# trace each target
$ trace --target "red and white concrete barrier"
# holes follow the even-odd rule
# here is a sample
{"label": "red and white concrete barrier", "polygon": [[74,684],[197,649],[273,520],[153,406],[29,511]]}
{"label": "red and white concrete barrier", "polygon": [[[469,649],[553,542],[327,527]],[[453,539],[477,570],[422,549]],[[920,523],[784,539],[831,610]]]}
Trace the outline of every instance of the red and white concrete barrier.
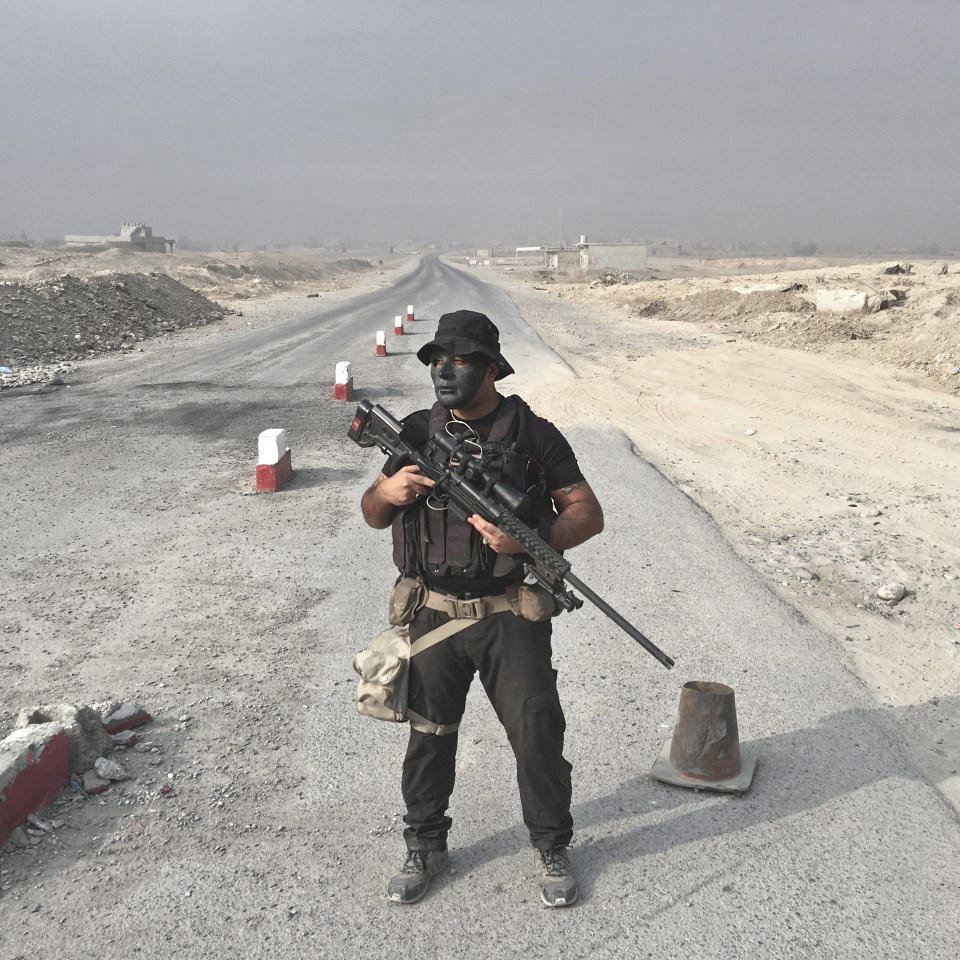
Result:
{"label": "red and white concrete barrier", "polygon": [[351,365],[349,361],[342,361],[337,363],[336,368],[334,391],[334,395],[335,399],[349,401],[353,400],[353,380],[351,370]]}
{"label": "red and white concrete barrier", "polygon": [[292,474],[291,450],[287,445],[285,430],[276,428],[262,431],[258,439],[258,462],[256,470],[256,490],[263,492],[273,492],[278,490],[285,484]]}
{"label": "red and white concrete barrier", "polygon": [[399,315],[395,317],[394,328],[394,335],[403,335],[404,331],[403,322],[403,317]]}
{"label": "red and white concrete barrier", "polygon": [[385,343],[385,331],[377,331],[376,338],[375,356],[381,357],[387,355]]}
{"label": "red and white concrete barrier", "polygon": [[14,830],[24,822],[29,815],[46,806],[61,792],[69,777],[68,756],[69,752],[68,737],[59,723],[31,724],[16,730],[0,742],[0,848]]}
{"label": "red and white concrete barrier", "polygon": [[407,322],[414,322],[414,309],[413,305],[408,305],[407,308],[406,318]]}

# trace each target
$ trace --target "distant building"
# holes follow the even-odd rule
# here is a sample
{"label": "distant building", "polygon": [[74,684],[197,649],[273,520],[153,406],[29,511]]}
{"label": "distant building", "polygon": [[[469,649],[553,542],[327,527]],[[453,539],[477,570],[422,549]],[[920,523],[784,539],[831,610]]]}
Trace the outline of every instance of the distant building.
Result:
{"label": "distant building", "polygon": [[548,248],[544,249],[545,266],[557,270],[563,270],[578,269],[580,266],[580,251],[575,248]]}
{"label": "distant building", "polygon": [[624,243],[591,243],[584,234],[578,244],[580,267],[584,269],[613,269],[627,271],[641,271],[647,269],[648,246],[644,244]]}
{"label": "distant building", "polygon": [[172,253],[175,240],[153,235],[152,228],[141,222],[128,222],[121,225],[119,235],[115,236],[71,235],[65,236],[65,245],[70,246],[91,246],[129,248],[139,252],[152,252],[165,253],[169,244],[169,252]]}
{"label": "distant building", "polygon": [[542,251],[542,262],[544,267],[559,271],[580,269],[585,270],[618,270],[634,272],[647,270],[647,259],[650,248],[649,243],[634,243],[630,241],[591,243],[584,234],[575,246],[532,248],[518,248],[518,257],[521,250]]}

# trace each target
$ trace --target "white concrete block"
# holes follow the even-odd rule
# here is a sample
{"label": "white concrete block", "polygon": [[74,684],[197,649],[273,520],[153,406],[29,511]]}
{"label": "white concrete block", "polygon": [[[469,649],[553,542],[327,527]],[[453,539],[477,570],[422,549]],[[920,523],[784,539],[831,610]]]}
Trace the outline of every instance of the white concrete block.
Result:
{"label": "white concrete block", "polygon": [[817,311],[837,313],[859,312],[865,310],[868,295],[865,291],[850,289],[832,289],[830,290],[817,290],[816,299],[816,307]]}
{"label": "white concrete block", "polygon": [[380,346],[385,346],[385,331],[377,331],[376,338],[376,344]]}
{"label": "white concrete block", "polygon": [[335,383],[340,384],[346,384],[351,378],[351,363],[348,361],[342,361],[337,363],[336,368],[336,372]]}
{"label": "white concrete block", "polygon": [[271,465],[278,463],[285,453],[287,448],[286,434],[284,429],[274,428],[261,432],[258,439],[258,464]]}

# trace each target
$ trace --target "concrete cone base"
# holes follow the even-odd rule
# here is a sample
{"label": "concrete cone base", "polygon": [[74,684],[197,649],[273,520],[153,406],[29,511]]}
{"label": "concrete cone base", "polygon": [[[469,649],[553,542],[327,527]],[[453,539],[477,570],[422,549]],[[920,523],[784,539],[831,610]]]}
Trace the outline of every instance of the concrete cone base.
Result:
{"label": "concrete cone base", "polygon": [[707,780],[688,776],[678,771],[670,762],[670,753],[672,742],[672,737],[665,743],[658,758],[651,769],[651,776],[664,782],[697,790],[709,790],[717,792],[742,794],[750,787],[755,770],[757,759],[756,747],[750,744],[740,744],[740,767],[737,776],[721,780]]}

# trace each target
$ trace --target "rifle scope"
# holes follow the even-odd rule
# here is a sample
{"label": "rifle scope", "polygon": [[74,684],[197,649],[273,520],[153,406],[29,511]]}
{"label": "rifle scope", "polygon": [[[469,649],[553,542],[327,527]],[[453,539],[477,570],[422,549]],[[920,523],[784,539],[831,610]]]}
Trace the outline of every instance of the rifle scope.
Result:
{"label": "rifle scope", "polygon": [[532,507],[528,496],[511,485],[487,472],[481,461],[474,457],[462,438],[439,432],[431,438],[431,443],[443,453],[442,459],[450,458],[449,469],[478,486],[482,485],[481,494],[488,497],[492,495],[497,502],[509,511],[520,517],[527,515]]}

